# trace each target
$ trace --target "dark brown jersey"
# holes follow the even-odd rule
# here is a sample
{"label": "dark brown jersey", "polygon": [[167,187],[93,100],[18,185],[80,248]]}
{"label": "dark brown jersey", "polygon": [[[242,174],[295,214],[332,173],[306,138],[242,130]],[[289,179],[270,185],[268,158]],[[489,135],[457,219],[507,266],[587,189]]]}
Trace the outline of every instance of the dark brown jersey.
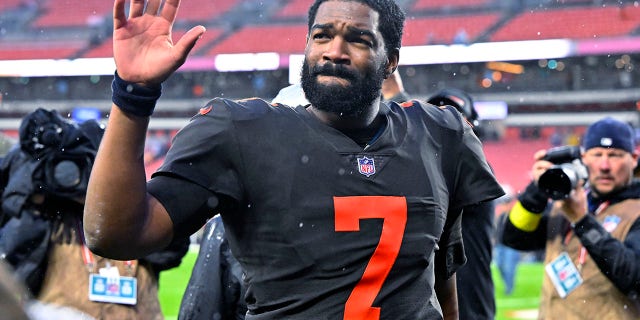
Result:
{"label": "dark brown jersey", "polygon": [[[246,272],[248,319],[436,319],[441,317],[433,289],[435,277],[449,277],[464,261],[460,228],[460,210],[464,206],[499,197],[503,193],[486,162],[479,141],[457,111],[450,107],[437,107],[415,101],[400,105],[393,103],[381,105],[386,127],[375,141],[364,148],[339,131],[322,123],[301,106],[296,108],[270,104],[258,99],[238,101],[215,99],[208,103],[176,137],[164,163],[152,179],[150,190],[168,209],[178,234],[194,232],[201,222],[207,197],[222,199],[211,215],[221,211],[228,239],[234,254]],[[443,253],[436,262],[436,252]]]}

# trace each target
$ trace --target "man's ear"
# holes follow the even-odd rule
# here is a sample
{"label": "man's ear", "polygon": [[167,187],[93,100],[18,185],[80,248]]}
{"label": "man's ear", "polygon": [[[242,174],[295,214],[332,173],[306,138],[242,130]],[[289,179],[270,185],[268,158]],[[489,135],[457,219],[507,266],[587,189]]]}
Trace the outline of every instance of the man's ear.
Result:
{"label": "man's ear", "polygon": [[385,78],[391,75],[397,69],[399,61],[399,48],[396,48],[389,50],[387,56],[387,64],[385,72]]}

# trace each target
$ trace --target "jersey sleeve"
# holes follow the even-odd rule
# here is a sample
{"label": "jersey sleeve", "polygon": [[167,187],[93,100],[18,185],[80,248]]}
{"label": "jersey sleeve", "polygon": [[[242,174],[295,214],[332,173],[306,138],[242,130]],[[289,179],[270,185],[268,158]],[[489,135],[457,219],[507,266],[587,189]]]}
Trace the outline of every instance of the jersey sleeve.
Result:
{"label": "jersey sleeve", "polygon": [[[445,226],[439,244],[439,249],[436,255],[436,269],[439,274],[445,274],[448,279],[460,267],[466,262],[463,245],[461,226],[461,217],[463,208],[500,197],[504,193],[485,158],[481,142],[473,132],[473,128],[454,107],[448,106],[437,107],[426,105],[424,110],[432,116],[427,116],[431,130],[433,135],[439,135],[442,139],[444,159],[449,159],[443,163],[442,169],[449,191],[449,202]],[[441,131],[435,130],[436,126]]]}
{"label": "jersey sleeve", "polygon": [[463,120],[463,131],[461,140],[459,144],[458,154],[459,158],[456,175],[457,183],[452,205],[457,208],[480,203],[481,202],[492,200],[504,195],[504,191],[497,181],[491,168],[487,161],[480,141],[474,133],[471,125]]}
{"label": "jersey sleeve", "polygon": [[464,250],[461,227],[462,211],[461,209],[457,211],[449,210],[445,224],[445,228],[439,243],[439,248],[436,252],[435,257],[435,270],[437,274],[445,276],[448,280],[466,261]]}
{"label": "jersey sleeve", "polygon": [[[471,126],[466,120],[462,119],[462,135],[460,140],[457,144],[458,162],[454,176],[456,180],[449,208],[447,220],[455,219],[452,223],[446,223],[451,227],[445,231],[447,241],[446,260],[446,272],[449,277],[466,262],[462,240],[461,228],[462,208],[492,200],[504,195],[504,191],[497,181],[490,166],[487,162],[480,141],[475,134]],[[462,118],[462,114],[456,113],[458,117]]]}
{"label": "jersey sleeve", "polygon": [[212,216],[219,198],[239,200],[242,194],[238,175],[239,157],[238,147],[234,142],[234,129],[232,113],[229,109],[235,107],[233,102],[222,99],[215,99],[207,103],[175,137],[163,164],[153,175],[148,184],[149,192],[157,198],[164,205],[172,219],[176,233],[182,234],[202,225],[203,211],[209,209]]}
{"label": "jersey sleeve", "polygon": [[241,190],[238,175],[238,160],[239,156],[238,147],[234,142],[233,122],[228,100],[220,99],[214,99],[201,109],[199,113],[193,117],[189,124],[179,131],[174,139],[163,164],[152,176],[165,175],[182,178],[198,185],[213,192],[222,194],[238,200],[241,196]]}

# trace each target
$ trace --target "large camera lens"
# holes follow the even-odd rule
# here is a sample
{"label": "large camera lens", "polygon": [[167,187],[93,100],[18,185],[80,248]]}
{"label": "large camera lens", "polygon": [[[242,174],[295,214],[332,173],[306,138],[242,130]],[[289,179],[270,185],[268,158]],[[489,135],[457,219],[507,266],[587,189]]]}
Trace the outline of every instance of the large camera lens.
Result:
{"label": "large camera lens", "polygon": [[70,160],[62,160],[56,164],[53,171],[55,182],[61,187],[66,188],[70,188],[75,187],[79,185],[81,181],[81,174],[80,169],[76,163]]}
{"label": "large camera lens", "polygon": [[576,175],[573,169],[564,164],[553,166],[543,173],[538,180],[538,187],[547,194],[554,200],[557,200],[567,198],[576,183]]}
{"label": "large camera lens", "polygon": [[588,178],[588,169],[580,162],[581,151],[579,146],[562,146],[549,149],[543,159],[554,164],[539,177],[538,182],[538,187],[548,195],[552,200],[560,200],[568,197],[572,189],[576,188],[581,179],[584,184]]}
{"label": "large camera lens", "polygon": [[559,200],[567,198],[572,190],[577,187],[577,186],[581,179],[584,184],[588,176],[587,168],[580,163],[573,163],[565,163],[557,165],[554,165],[543,173],[538,180],[538,187],[548,195],[552,200]]}

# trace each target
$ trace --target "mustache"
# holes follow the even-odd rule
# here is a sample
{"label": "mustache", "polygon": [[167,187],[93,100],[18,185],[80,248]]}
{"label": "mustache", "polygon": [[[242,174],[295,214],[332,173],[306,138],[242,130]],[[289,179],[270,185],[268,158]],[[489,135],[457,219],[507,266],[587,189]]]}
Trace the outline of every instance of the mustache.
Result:
{"label": "mustache", "polygon": [[313,76],[323,75],[326,76],[333,76],[343,78],[350,80],[354,80],[358,78],[358,76],[355,72],[348,69],[344,66],[331,63],[326,63],[323,65],[317,65],[312,68],[311,72]]}

